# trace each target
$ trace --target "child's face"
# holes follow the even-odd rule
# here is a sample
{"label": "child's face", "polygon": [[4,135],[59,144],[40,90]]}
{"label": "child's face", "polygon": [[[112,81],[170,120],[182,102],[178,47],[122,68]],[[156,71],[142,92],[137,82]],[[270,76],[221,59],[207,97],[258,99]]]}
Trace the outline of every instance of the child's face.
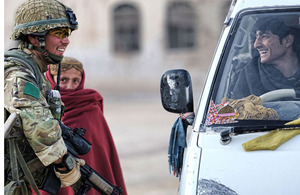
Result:
{"label": "child's face", "polygon": [[[71,69],[61,72],[60,81],[60,87],[65,89],[74,90],[78,87],[81,82],[82,78],[82,76],[81,72],[75,69],[76,68],[71,68]],[[54,76],[54,80],[57,84],[57,75]]]}

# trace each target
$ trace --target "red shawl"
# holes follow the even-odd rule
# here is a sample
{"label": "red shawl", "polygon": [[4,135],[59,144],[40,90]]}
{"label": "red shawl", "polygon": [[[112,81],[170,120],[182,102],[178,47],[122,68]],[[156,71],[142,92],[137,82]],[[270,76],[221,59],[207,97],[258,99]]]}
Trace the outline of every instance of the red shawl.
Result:
{"label": "red shawl", "polygon": [[[120,187],[123,189],[125,195],[127,194],[122,172],[117,152],[110,130],[103,113],[103,98],[98,92],[92,89],[84,89],[85,74],[83,72],[83,78],[79,86],[74,91],[63,89],[61,89],[61,96],[65,106],[65,112],[62,120],[65,125],[74,128],[85,128],[86,132],[84,136],[92,145],[92,149],[88,154],[80,156],[80,158],[84,159],[86,163],[111,183]],[[51,75],[49,69],[46,73],[46,78],[50,81],[52,88],[56,85]],[[98,194],[96,190],[92,189],[88,192],[88,195]],[[65,190],[64,193],[58,193],[61,194],[66,194]]]}

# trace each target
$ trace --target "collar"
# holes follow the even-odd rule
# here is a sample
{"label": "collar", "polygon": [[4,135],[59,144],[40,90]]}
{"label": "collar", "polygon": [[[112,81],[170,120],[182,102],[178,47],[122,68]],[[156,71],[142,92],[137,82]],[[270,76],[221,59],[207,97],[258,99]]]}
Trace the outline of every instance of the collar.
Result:
{"label": "collar", "polygon": [[32,57],[37,64],[39,68],[42,73],[46,72],[48,70],[47,66],[48,68],[48,63],[47,63],[40,58],[39,56],[34,53],[29,49],[27,48],[23,48],[23,51]]}

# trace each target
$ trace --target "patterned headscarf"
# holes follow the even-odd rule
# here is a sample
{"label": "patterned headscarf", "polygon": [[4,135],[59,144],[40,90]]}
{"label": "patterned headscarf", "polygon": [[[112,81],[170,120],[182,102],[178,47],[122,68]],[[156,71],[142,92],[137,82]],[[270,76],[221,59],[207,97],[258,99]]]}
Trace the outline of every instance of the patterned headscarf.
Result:
{"label": "patterned headscarf", "polygon": [[[64,56],[62,61],[61,62],[61,72],[63,72],[72,68],[74,68],[83,74],[83,67],[82,63],[78,60],[72,57],[70,57]],[[57,75],[58,69],[58,64],[51,64],[50,67],[50,71],[51,75]]]}

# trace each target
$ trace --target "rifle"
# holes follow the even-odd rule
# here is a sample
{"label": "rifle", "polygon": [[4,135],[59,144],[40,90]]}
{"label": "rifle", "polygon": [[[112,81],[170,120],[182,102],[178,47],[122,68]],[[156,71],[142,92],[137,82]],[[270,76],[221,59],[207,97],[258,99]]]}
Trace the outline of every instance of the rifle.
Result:
{"label": "rifle", "polygon": [[[85,194],[89,191],[91,187],[92,187],[99,192],[104,195],[121,195],[123,192],[123,190],[117,186],[114,185],[109,182],[92,168],[88,164],[84,164],[86,165],[80,167],[81,175],[81,179],[83,184],[77,193],[78,195]],[[69,127],[64,125],[60,120],[60,126],[62,130],[62,136],[64,140],[67,147],[68,151],[73,157],[78,158],[77,155],[83,155],[89,152],[91,148],[91,143],[89,142],[83,137],[86,131],[84,128],[74,128],[73,130]]]}
{"label": "rifle", "polygon": [[[76,195],[81,195],[85,194],[92,188],[93,188],[103,195],[121,195],[124,191],[120,188],[112,184],[103,177],[87,164],[80,167],[82,185]],[[77,128],[73,129],[64,125],[60,120],[59,122],[60,126],[62,130],[62,136],[64,140],[67,147],[68,151],[74,158],[79,158],[76,156],[85,154],[89,152],[91,148],[91,143],[89,142],[83,137],[86,130],[82,128]],[[44,184],[41,189],[50,193],[51,194],[57,194],[57,192],[60,187],[60,180],[56,176],[53,169],[53,165],[50,165],[47,177]],[[20,119],[18,114],[12,113],[8,118],[5,123],[4,128],[5,132],[5,138],[12,137],[20,130]],[[37,166],[32,166],[28,164],[29,169],[33,170],[37,169]],[[17,129],[12,127],[17,126]],[[37,159],[31,160],[36,161]],[[42,166],[40,162],[40,166]]]}

